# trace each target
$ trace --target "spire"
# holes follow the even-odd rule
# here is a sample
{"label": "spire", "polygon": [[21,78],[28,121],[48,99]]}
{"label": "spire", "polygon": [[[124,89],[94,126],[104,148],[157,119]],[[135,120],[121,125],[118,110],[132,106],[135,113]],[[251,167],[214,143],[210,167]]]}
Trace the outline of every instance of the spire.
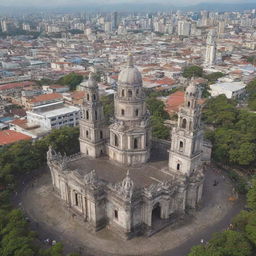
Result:
{"label": "spire", "polygon": [[133,57],[131,53],[129,53],[128,56],[128,67],[133,67],[134,66]]}
{"label": "spire", "polygon": [[93,73],[94,72],[90,72],[89,75],[89,80],[94,80]]}
{"label": "spire", "polygon": [[122,182],[122,186],[123,190],[129,192],[127,191],[133,190],[134,184],[130,177],[129,170],[127,170],[127,172],[126,176]]}
{"label": "spire", "polygon": [[97,85],[97,83],[95,79],[94,78],[94,73],[92,72],[90,72],[89,75],[87,82],[87,87],[96,87]]}

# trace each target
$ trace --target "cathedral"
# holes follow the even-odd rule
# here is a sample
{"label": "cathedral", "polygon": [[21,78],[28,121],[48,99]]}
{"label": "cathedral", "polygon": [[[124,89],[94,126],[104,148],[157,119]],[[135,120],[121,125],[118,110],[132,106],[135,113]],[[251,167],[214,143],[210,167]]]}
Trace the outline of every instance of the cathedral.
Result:
{"label": "cathedral", "polygon": [[172,129],[170,149],[166,149],[168,156],[168,161],[152,161],[152,155],[157,156],[158,151],[152,152],[152,139],[150,121],[150,114],[146,107],[141,74],[134,65],[132,56],[128,56],[127,66],[119,73],[117,91],[114,98],[115,106],[114,118],[112,124],[108,126],[104,118],[103,107],[100,101],[97,83],[91,74],[87,81],[82,83],[83,89],[86,93],[81,111],[82,117],[80,124],[80,154],[68,157],[56,152],[50,147],[47,156],[48,165],[50,169],[54,189],[69,211],[83,221],[88,223],[93,230],[97,231],[103,228],[108,228],[118,235],[128,239],[136,235],[147,234],[149,235],[169,224],[174,222],[188,210],[197,206],[202,197],[204,180],[202,151],[203,145],[203,133],[201,121],[201,106],[198,101],[200,97],[200,92],[193,79],[186,89],[184,103],[179,109],[177,125]]}

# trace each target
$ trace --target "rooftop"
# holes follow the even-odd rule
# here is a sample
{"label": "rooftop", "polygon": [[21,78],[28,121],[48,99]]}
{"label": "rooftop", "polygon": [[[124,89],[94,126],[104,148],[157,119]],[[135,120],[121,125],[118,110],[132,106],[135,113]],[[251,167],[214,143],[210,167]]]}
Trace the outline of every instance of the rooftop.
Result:
{"label": "rooftop", "polygon": [[35,113],[31,112],[27,112],[27,113],[31,113],[43,116],[47,118],[48,118],[64,115],[70,113],[76,112],[80,110],[80,108],[72,106],[62,106],[64,107],[57,108],[52,110],[46,111]]}
{"label": "rooftop", "polygon": [[129,168],[130,178],[134,181],[135,187],[140,188],[149,186],[153,184],[159,183],[163,181],[173,181],[173,175],[167,171],[168,164],[168,160],[155,161],[151,161],[137,168],[133,167],[128,167],[109,161],[107,157],[100,158],[94,159],[90,159],[86,157],[73,161],[69,162],[69,168],[73,170],[77,170],[83,176],[95,169],[98,178],[111,183],[116,183],[122,181],[126,176],[127,171]]}
{"label": "rooftop", "polygon": [[6,90],[16,88],[24,87],[33,85],[34,83],[30,81],[24,81],[26,82],[12,83],[4,84],[0,85],[0,90]]}
{"label": "rooftop", "polygon": [[60,99],[62,98],[62,95],[58,93],[52,93],[50,94],[44,94],[37,96],[30,100],[32,101],[29,102],[34,103],[43,102],[48,101]]}
{"label": "rooftop", "polygon": [[0,131],[0,146],[7,145],[23,140],[30,140],[33,138],[22,133],[11,130],[2,130],[4,131]]}
{"label": "rooftop", "polygon": [[232,91],[232,92],[240,90],[246,87],[246,85],[242,82],[225,82],[223,83],[218,83],[210,85],[211,89],[216,88],[221,88],[223,90]]}

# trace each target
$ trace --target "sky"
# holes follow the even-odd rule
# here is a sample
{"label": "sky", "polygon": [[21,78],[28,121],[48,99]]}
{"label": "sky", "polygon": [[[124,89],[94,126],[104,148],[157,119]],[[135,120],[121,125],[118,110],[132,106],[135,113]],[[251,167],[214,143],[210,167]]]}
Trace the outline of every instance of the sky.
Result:
{"label": "sky", "polygon": [[[252,3],[256,0],[178,0],[180,1],[174,0],[93,0],[41,0],[0,0],[0,5],[5,6],[39,6],[49,6],[70,5],[74,6],[85,5],[88,3],[99,4],[120,3],[156,3],[171,4],[176,6],[179,5],[186,5],[186,4],[190,5],[204,2],[205,3]],[[176,3],[178,2],[179,4]]]}

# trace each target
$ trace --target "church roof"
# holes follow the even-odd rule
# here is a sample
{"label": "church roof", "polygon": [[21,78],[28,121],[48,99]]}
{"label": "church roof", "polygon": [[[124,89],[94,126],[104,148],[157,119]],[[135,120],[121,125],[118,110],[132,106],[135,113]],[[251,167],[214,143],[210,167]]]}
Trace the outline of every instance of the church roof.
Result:
{"label": "church roof", "polygon": [[133,62],[133,58],[130,54],[128,57],[127,67],[121,71],[118,77],[118,82],[121,84],[134,85],[138,85],[142,84],[142,78],[141,74],[137,68],[135,67],[134,66]]}
{"label": "church roof", "polygon": [[[71,170],[78,170],[82,177],[83,176],[89,173],[94,169],[98,177],[102,180],[106,181],[113,184],[123,181],[126,176],[127,178],[127,167],[125,166],[115,164],[110,161],[106,158],[89,159],[85,157],[74,161],[70,162],[68,166]],[[133,180],[135,188],[141,188],[150,186],[152,184],[157,184],[166,181],[173,182],[173,175],[167,171],[168,166],[166,161],[156,161],[144,164],[137,168],[133,167],[129,167],[129,179]]]}

